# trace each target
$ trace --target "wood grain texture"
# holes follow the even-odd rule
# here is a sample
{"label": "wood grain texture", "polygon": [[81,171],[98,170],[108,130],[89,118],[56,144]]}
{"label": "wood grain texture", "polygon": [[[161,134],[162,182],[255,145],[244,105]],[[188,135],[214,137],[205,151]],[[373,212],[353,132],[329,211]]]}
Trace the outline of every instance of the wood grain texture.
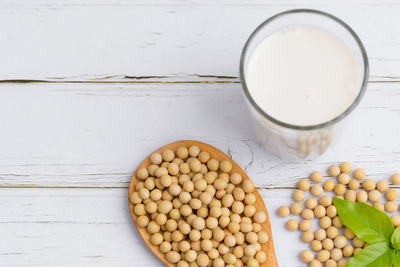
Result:
{"label": "wood grain texture", "polygon": [[[220,162],[224,160],[229,160],[232,164],[232,170],[228,173],[238,173],[242,176],[242,180],[249,179],[247,175],[231,158],[216,148],[205,143],[191,140],[185,140],[183,141],[177,141],[166,145],[150,153],[149,154],[136,169],[131,179],[129,187],[128,196],[135,192],[135,186],[138,181],[136,174],[138,169],[143,168],[147,168],[151,165],[150,158],[151,153],[161,153],[166,150],[169,149],[175,152],[180,147],[185,147],[188,149],[192,146],[196,146],[200,148],[200,151],[204,151],[209,153],[211,159],[216,159]],[[266,232],[270,238],[267,243],[261,244],[261,250],[265,252],[268,260],[264,263],[260,264],[260,267],[277,267],[278,265],[274,249],[271,227],[267,209],[263,200],[257,189],[255,189],[253,193],[256,197],[256,201],[253,206],[259,211],[264,211],[266,214],[266,221],[261,224],[262,230]],[[130,214],[137,230],[145,243],[152,252],[154,254],[167,266],[175,266],[175,264],[168,262],[163,253],[159,250],[158,246],[154,246],[150,241],[150,235],[145,228],[139,227],[136,222],[137,218],[134,212],[134,204],[128,200],[130,210]]]}
{"label": "wood grain texture", "polygon": [[[3,189],[0,192],[0,254],[1,264],[8,267],[34,266],[49,267],[57,266],[64,267],[74,266],[97,267],[124,267],[133,265],[142,266],[163,266],[161,262],[149,251],[132,225],[129,209],[126,203],[127,189]],[[284,225],[287,219],[281,218],[276,215],[276,209],[281,205],[287,205],[291,203],[290,196],[293,190],[281,189],[259,190],[270,212],[270,218],[277,258],[280,266],[291,267],[299,267],[304,265],[297,256],[300,250],[309,248],[308,244],[300,242],[300,232],[290,232],[285,230]]]}
{"label": "wood grain texture", "polygon": [[116,187],[127,188],[132,173],[145,156],[156,148],[176,140],[188,138],[201,140],[219,148],[227,154],[245,170],[258,187],[265,188],[293,187],[299,177],[307,177],[313,169],[324,171],[329,163],[346,160],[366,169],[367,173],[374,178],[387,177],[400,169],[400,142],[396,141],[400,133],[400,85],[396,83],[370,83],[364,99],[351,117],[351,122],[338,145],[314,161],[284,161],[265,151],[255,139],[239,84],[56,84],[0,84],[0,91],[0,187]]}
{"label": "wood grain texture", "polygon": [[84,1],[18,0],[5,0],[0,3],[0,34],[2,38],[0,53],[0,80],[16,79],[55,80],[94,80],[117,76],[185,76],[189,75],[238,76],[240,52],[246,40],[255,27],[272,15],[285,10],[295,8],[314,8],[329,12],[343,19],[358,33],[366,48],[370,59],[371,71],[371,80],[399,80],[400,50],[400,28],[395,26],[400,23],[400,3],[393,0],[389,1],[367,0],[338,1],[326,0],[320,1],[280,0],[261,1],[182,1],[168,0],[164,1],[90,0]]}

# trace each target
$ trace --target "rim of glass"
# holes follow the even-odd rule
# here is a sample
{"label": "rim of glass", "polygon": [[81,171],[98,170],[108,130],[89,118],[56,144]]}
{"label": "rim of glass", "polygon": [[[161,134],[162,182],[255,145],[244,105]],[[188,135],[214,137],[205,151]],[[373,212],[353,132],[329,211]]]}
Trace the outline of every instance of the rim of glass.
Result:
{"label": "rim of glass", "polygon": [[[369,64],[366,51],[360,39],[350,26],[340,19],[328,13],[322,11],[311,9],[294,9],[279,13],[267,19],[253,31],[246,42],[241,54],[240,65],[240,79],[245,95],[253,107],[263,116],[274,123],[286,128],[298,130],[314,130],[331,126],[346,117],[358,104],[361,100],[366,90],[369,74]],[[283,122],[272,117],[265,112],[259,107],[250,94],[246,84],[244,69],[245,59],[248,48],[251,42],[255,37],[255,36],[260,30],[271,22],[284,16],[295,13],[305,13],[324,16],[338,23],[342,26],[349,32],[356,42],[361,52],[364,65],[364,72],[362,84],[359,92],[355,100],[345,111],[338,116],[326,122],[320,124],[305,126],[296,125]]]}

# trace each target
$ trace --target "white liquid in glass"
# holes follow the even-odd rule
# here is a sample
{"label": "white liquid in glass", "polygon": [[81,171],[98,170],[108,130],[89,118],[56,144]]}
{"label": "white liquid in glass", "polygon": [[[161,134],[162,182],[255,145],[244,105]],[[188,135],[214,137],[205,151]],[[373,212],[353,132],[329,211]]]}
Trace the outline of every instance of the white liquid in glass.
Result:
{"label": "white liquid in glass", "polygon": [[359,93],[358,82],[358,72],[356,64],[350,50],[338,37],[327,31],[315,27],[303,26],[278,31],[269,36],[259,44],[250,58],[246,74],[246,82],[250,94],[259,107],[266,113],[275,119],[290,124],[300,126],[309,126],[324,123],[337,117],[350,107]]}

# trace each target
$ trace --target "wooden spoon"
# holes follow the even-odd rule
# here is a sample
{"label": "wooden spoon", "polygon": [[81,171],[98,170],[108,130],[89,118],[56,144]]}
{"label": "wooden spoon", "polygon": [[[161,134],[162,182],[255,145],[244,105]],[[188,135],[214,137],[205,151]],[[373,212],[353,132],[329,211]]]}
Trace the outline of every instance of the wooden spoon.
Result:
{"label": "wooden spoon", "polygon": [[[167,266],[174,266],[176,265],[167,261],[164,254],[159,250],[158,246],[151,244],[149,234],[145,228],[138,227],[137,222],[136,224],[137,217],[134,212],[134,205],[129,200],[129,196],[134,192],[135,186],[138,181],[136,177],[136,173],[138,169],[143,167],[146,168],[150,166],[150,154],[138,167],[132,177],[129,186],[128,199],[131,216],[137,230],[147,246],[152,252],[155,255]],[[196,141],[185,140],[171,143],[158,149],[154,152],[162,153],[165,149],[170,149],[175,152],[177,148],[183,146],[187,148],[193,145],[195,145],[199,147],[201,151],[205,151],[209,153],[211,158],[214,158],[220,161],[225,160],[230,160],[233,166],[231,173],[232,172],[237,172],[245,179],[249,179],[245,172],[229,157],[221,151],[210,145]],[[269,217],[264,202],[257,189],[253,192],[256,197],[256,201],[254,205],[258,211],[264,211],[267,215],[267,219],[262,225],[262,230],[268,233],[269,237],[269,242],[262,244],[262,250],[267,254],[267,261],[259,266],[268,267],[276,267],[278,266],[273,245],[272,235]]]}

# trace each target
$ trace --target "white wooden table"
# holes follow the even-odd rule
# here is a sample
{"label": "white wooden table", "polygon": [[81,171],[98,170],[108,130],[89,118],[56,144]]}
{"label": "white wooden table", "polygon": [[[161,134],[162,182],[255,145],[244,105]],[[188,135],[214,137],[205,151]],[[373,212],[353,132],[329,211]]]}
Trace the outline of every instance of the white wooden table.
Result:
{"label": "white wooden table", "polygon": [[[400,167],[400,2],[396,0],[300,0],[203,1],[143,0],[2,0],[0,7],[0,266],[161,266],[160,262],[146,249],[133,226],[128,212],[127,188],[132,172],[146,155],[160,146],[179,139],[195,139],[209,143],[230,154],[248,173],[262,193],[271,217],[279,266],[305,266],[297,258],[298,251],[307,246],[299,241],[299,234],[283,232],[283,221],[275,215],[276,208],[283,203],[288,203],[291,190],[299,178],[305,177],[314,169],[325,170],[330,163],[345,160],[365,169],[372,178],[386,178]],[[367,94],[353,115],[354,122],[339,145],[315,161],[302,160],[287,162],[267,153],[254,138],[241,92],[238,76],[238,65],[241,49],[252,30],[265,19],[278,12],[299,7],[320,9],[338,16],[352,26],[365,44],[370,60],[371,74]]]}

